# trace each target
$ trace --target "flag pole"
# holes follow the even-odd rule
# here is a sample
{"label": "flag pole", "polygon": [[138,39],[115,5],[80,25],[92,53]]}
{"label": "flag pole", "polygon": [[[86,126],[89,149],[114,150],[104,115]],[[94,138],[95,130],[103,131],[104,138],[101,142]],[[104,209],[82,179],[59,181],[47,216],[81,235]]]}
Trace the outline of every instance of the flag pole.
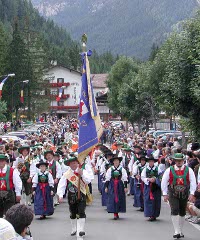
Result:
{"label": "flag pole", "polygon": [[[86,47],[87,39],[87,35],[84,33],[82,36],[81,40],[82,44],[82,51],[83,53],[86,52]],[[81,196],[80,191],[80,187],[81,177],[79,173],[78,180],[78,200],[80,200]],[[81,166],[79,162],[79,167],[81,170]]]}

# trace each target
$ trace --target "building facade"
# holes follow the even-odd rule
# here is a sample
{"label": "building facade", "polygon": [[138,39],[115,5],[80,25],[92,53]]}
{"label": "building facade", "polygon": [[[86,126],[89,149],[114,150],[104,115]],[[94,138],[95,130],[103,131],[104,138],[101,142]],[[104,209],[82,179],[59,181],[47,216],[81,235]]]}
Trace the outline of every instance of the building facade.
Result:
{"label": "building facade", "polygon": [[[73,70],[69,68],[63,66],[53,65],[47,72],[45,78],[48,82],[50,86],[50,110],[49,112],[58,116],[59,118],[68,116],[77,118],[81,88],[81,72]],[[107,88],[106,84],[107,74],[91,74],[91,78],[93,85],[94,92],[95,98],[107,92]],[[98,103],[99,112],[101,117],[104,122],[105,120],[105,114],[109,114],[109,110],[106,104]],[[62,88],[62,94],[61,99],[58,101],[59,90]]]}

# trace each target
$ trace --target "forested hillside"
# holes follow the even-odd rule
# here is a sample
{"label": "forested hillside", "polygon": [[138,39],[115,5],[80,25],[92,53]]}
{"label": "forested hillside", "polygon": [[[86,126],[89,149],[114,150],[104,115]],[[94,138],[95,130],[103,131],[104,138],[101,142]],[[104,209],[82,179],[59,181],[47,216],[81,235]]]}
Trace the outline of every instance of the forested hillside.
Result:
{"label": "forested hillside", "polygon": [[114,53],[127,55],[137,57],[141,59],[145,59],[149,56],[150,50],[153,43],[160,44],[167,38],[172,29],[177,27],[177,23],[194,15],[194,13],[199,4],[197,0],[31,0],[34,4],[44,16],[49,17],[55,20],[55,22],[64,27],[70,32],[75,39],[79,39],[80,35],[85,31],[89,37],[89,45],[96,49],[101,53],[110,50]]}
{"label": "forested hillside", "polygon": [[[18,113],[18,109],[28,106],[28,118],[31,119],[31,114],[36,110],[43,112],[47,111],[49,106],[50,95],[47,82],[45,83],[43,78],[47,69],[50,65],[52,61],[56,60],[60,64],[67,67],[80,70],[81,68],[81,59],[80,54],[81,48],[80,43],[72,40],[69,33],[62,28],[57,26],[52,20],[47,20],[43,17],[39,15],[38,11],[33,8],[31,1],[27,0],[0,0],[0,76],[10,73],[15,73],[15,78],[9,78],[4,86],[2,100],[6,101],[8,109],[8,118],[12,111],[13,112]],[[94,73],[108,72],[116,59],[108,52],[100,56],[95,50],[91,60],[91,71]],[[25,103],[20,102],[19,94],[22,88],[25,88]],[[29,79],[28,85],[21,82]],[[41,90],[45,94],[41,95]],[[0,77],[0,81],[4,78]]]}

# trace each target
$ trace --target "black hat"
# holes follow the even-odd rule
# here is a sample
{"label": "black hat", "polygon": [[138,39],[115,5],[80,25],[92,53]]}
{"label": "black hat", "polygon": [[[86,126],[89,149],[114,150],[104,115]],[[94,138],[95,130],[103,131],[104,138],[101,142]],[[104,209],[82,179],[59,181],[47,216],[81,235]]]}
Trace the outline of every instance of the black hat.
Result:
{"label": "black hat", "polygon": [[147,157],[147,161],[152,161],[156,162],[158,160],[156,159],[152,156],[151,155],[148,159]]}
{"label": "black hat", "polygon": [[138,160],[140,161],[143,160],[148,161],[148,160],[145,155],[141,155]]}
{"label": "black hat", "polygon": [[38,168],[42,165],[45,165],[47,168],[49,164],[48,163],[43,161],[44,160],[40,160],[39,163],[36,164],[37,169]]}
{"label": "black hat", "polygon": [[200,148],[200,144],[198,142],[194,142],[193,144],[192,142],[191,150],[194,151],[198,150]]}
{"label": "black hat", "polygon": [[118,157],[118,155],[114,155],[110,160],[110,161],[112,164],[114,160],[117,159],[121,162],[122,161],[122,157]]}

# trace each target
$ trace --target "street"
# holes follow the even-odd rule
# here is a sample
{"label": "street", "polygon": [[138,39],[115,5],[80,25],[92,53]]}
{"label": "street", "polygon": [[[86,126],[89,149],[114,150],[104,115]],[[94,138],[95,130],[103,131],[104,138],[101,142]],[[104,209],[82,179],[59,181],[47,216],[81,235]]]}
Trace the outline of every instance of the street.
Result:
{"label": "street", "polygon": [[[151,240],[159,239],[166,240],[173,239],[173,229],[170,217],[170,211],[169,207],[166,203],[162,202],[162,208],[160,218],[155,222],[149,222],[144,217],[144,215],[132,206],[133,202],[133,196],[127,196],[127,213],[119,214],[120,219],[116,221],[113,220],[113,214],[108,214],[104,207],[101,206],[101,195],[97,191],[96,179],[93,183],[94,202],[93,202],[92,206],[88,206],[86,211],[87,215],[86,230],[86,235],[85,239],[105,240],[116,239],[114,240],[128,239]],[[57,240],[70,239],[68,240],[76,239],[76,237],[71,237],[70,234],[71,229],[69,215],[68,206],[66,202],[65,202],[56,207],[54,215],[46,219],[48,220],[39,220],[37,215],[34,220],[31,226],[31,230],[34,240]],[[200,226],[198,225],[192,225],[185,221],[184,231],[185,239],[199,240]]]}

